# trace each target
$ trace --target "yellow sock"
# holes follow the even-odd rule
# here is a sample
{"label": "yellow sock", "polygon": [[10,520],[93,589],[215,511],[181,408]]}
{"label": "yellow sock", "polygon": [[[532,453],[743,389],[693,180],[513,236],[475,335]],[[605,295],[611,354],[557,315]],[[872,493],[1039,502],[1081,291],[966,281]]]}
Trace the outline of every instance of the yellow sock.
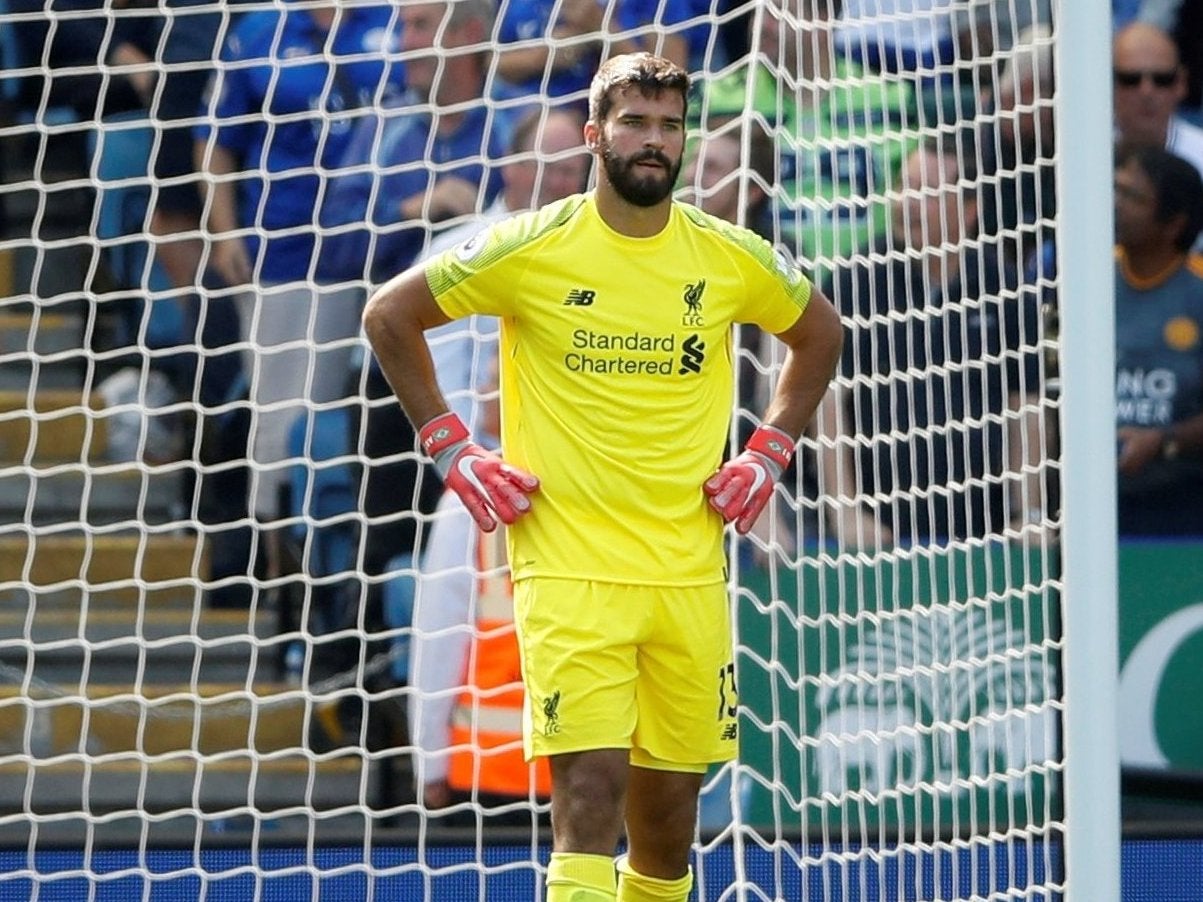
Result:
{"label": "yellow sock", "polygon": [[671,880],[650,877],[637,873],[630,866],[625,855],[618,860],[618,883],[617,902],[686,902],[693,885],[693,875],[690,869],[683,877]]}
{"label": "yellow sock", "polygon": [[616,880],[613,858],[604,855],[554,852],[551,856],[547,873],[546,885],[547,889],[546,902],[616,902]]}

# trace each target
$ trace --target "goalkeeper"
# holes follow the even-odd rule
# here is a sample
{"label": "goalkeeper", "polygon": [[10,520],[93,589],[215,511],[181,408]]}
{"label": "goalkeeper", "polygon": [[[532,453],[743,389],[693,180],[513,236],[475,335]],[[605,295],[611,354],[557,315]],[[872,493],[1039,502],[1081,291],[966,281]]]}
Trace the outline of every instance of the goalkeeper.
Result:
{"label": "goalkeeper", "polygon": [[[692,885],[689,861],[702,779],[708,765],[737,755],[737,702],[722,533],[725,520],[746,533],[766,503],[829,382],[844,338],[837,313],[799,271],[754,235],[671,199],[683,152],[688,75],[666,59],[631,53],[605,61],[592,82],[585,144],[598,161],[596,189],[495,224],[476,238],[394,278],[376,292],[365,310],[365,329],[385,373],[450,488],[458,493],[483,530],[507,523],[526,703],[524,743],[528,757],[551,757],[553,850],[547,873],[547,902],[686,900]],[[502,456],[478,446],[440,395],[423,330],[474,312],[500,316]],[[742,454],[723,464],[733,398],[732,323],[749,322],[777,335],[789,348],[773,400]],[[616,866],[612,858],[625,824],[629,852]]]}

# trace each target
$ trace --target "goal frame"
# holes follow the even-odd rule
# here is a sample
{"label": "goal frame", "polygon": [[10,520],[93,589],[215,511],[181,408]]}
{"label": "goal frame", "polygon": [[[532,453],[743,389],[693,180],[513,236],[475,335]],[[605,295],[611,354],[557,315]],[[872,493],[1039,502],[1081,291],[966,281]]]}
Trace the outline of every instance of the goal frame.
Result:
{"label": "goal frame", "polygon": [[[1116,539],[1114,441],[1114,339],[1112,244],[1112,139],[1110,79],[1110,10],[1083,0],[1054,0],[1056,93],[1053,106],[1057,143],[1054,162],[1059,202],[1056,225],[1060,332],[1055,342],[1061,385],[1059,395],[1046,403],[1058,421],[1059,447],[1043,460],[1059,478],[1061,514],[1041,525],[1059,546],[1060,569],[1045,584],[1058,597],[1063,639],[1049,640],[1060,656],[1060,693],[1055,705],[1060,721],[1060,754],[1062,818],[1058,829],[1064,887],[1033,889],[1034,897],[1061,902],[1120,902],[1121,835],[1118,694],[1118,544]],[[751,831],[735,829],[718,853],[730,854],[736,881],[717,891],[723,900],[765,899],[754,882],[742,882],[758,853],[765,851]],[[529,857],[517,865],[536,881],[546,849],[545,834],[528,832],[518,846],[529,847]],[[425,860],[426,820],[408,848],[431,881],[448,875],[441,865]],[[364,880],[398,876],[373,860],[365,844],[366,864],[341,862],[336,867],[365,873]],[[139,855],[162,848],[150,838],[154,817],[143,811]],[[714,782],[739,817],[741,784]],[[316,860],[315,847],[337,844],[317,839],[315,830],[295,845]],[[142,863],[130,863],[130,872],[145,880],[148,894],[156,876]],[[497,871],[483,856],[472,862],[482,882]],[[371,842],[404,845],[412,839],[380,831]],[[82,707],[103,715],[106,703],[70,696]],[[187,875],[207,880],[209,873],[197,855]],[[315,865],[314,893],[333,873]],[[312,828],[322,820],[311,805],[300,812]],[[743,130],[742,165],[752,154],[749,130]],[[262,652],[272,641],[248,633],[246,639]],[[698,893],[713,901],[714,879],[705,895],[706,875],[701,872]],[[33,840],[28,864],[34,883],[43,878],[33,864]],[[914,842],[920,856],[932,851],[925,837]],[[90,822],[85,855],[92,855],[92,831],[100,822]],[[91,871],[82,878],[102,884],[104,871]],[[750,181],[740,179],[741,200],[746,201]],[[199,631],[189,637],[199,648],[207,641]],[[215,873],[218,894],[229,873]],[[44,246],[38,249],[37,268],[45,264]],[[44,194],[61,187],[41,184],[36,189]],[[842,844],[831,838],[823,853]],[[39,122],[44,145],[49,126]],[[32,332],[27,357],[36,354]],[[145,535],[150,529],[144,519],[138,528]],[[793,844],[796,836],[772,837]],[[983,830],[986,843],[998,837]],[[90,188],[105,179],[95,174]],[[195,695],[198,712],[205,698]]]}
{"label": "goal frame", "polygon": [[1120,896],[1120,763],[1118,745],[1118,554],[1114,444],[1114,308],[1106,300],[1114,297],[1112,172],[1111,35],[1110,11],[1104,5],[1062,0],[1054,6],[1057,24],[1055,128],[1057,137],[1058,253],[1061,394],[1060,405],[1062,526],[1062,616],[1066,645],[1062,657],[1065,710],[1063,714],[1065,845],[1068,902],[1117,902]]}

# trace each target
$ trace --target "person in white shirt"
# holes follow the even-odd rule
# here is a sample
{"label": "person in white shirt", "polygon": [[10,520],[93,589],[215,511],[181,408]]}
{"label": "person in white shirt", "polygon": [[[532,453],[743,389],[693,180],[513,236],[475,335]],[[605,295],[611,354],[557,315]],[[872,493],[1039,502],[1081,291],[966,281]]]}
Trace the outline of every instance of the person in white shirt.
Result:
{"label": "person in white shirt", "polygon": [[[513,594],[503,528],[487,534],[478,529],[456,492],[446,491],[435,513],[431,535],[422,559],[412,622],[409,685],[413,691],[408,706],[415,786],[420,803],[431,813],[450,818],[450,823],[473,824],[478,813],[494,824],[519,825],[531,823],[533,802],[546,801],[550,794],[550,776],[547,761],[525,762],[521,740],[522,689],[519,651],[513,623]],[[490,448],[498,446],[497,359],[493,352],[477,402],[480,435]],[[447,809],[472,801],[472,808]]]}
{"label": "person in white shirt", "polygon": [[[1178,111],[1188,92],[1188,74],[1181,62],[1178,47],[1170,34],[1152,24],[1139,21],[1118,30],[1113,43],[1113,63],[1115,135],[1118,143],[1161,147],[1186,160],[1203,175],[1203,129],[1187,121]],[[1196,241],[1195,251],[1203,251],[1203,241]]]}
{"label": "person in white shirt", "polygon": [[[454,800],[447,781],[452,718],[462,683],[475,620],[475,596],[482,584],[477,571],[478,531],[456,495],[449,491],[440,502],[421,567],[413,614],[408,684],[413,691],[409,707],[410,734],[415,751],[415,778],[419,797],[428,808],[441,809]],[[502,171],[503,189],[497,200],[478,219],[445,232],[432,241],[427,256],[434,256],[467,242],[493,222],[584,190],[592,158],[581,147],[583,120],[574,110],[562,108],[530,113],[514,129],[509,158]],[[497,437],[496,387],[497,323],[493,317],[475,316],[450,322],[429,334],[436,373],[450,406],[477,435]]]}
{"label": "person in white shirt", "polygon": [[[510,147],[511,157],[502,170],[503,188],[497,199],[479,218],[451,229],[437,236],[428,246],[427,259],[466,242],[490,225],[515,213],[535,208],[584,190],[591,160],[581,145],[582,118],[572,109],[535,110],[523,118],[515,128]],[[475,427],[478,413],[473,398],[485,369],[481,366],[496,353],[497,322],[493,317],[473,316],[451,322],[427,333],[440,385],[452,410],[460,416],[470,429]]]}

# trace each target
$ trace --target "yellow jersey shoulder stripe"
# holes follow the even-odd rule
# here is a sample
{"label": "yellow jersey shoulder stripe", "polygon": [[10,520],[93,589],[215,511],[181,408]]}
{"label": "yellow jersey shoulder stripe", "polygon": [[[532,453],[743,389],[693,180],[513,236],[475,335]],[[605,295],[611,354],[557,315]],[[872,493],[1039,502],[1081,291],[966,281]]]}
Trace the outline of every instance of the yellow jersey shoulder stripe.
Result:
{"label": "yellow jersey shoulder stripe", "polygon": [[752,230],[707,213],[688,203],[678,203],[678,207],[692,224],[699,228],[714,232],[735,248],[749,256],[766,271],[784,278],[792,287],[791,294],[802,309],[807,305],[810,295],[810,284],[799,266],[783,252],[775,249],[769,241]]}
{"label": "yellow jersey shoulder stripe", "polygon": [[580,211],[586,200],[586,195],[574,195],[531,212],[521,213],[497,223],[455,248],[444,252],[462,265],[427,268],[427,274],[433,294],[437,297],[449,290],[472,273],[481,271],[566,224]]}
{"label": "yellow jersey shoulder stripe", "polygon": [[680,203],[678,207],[690,222],[701,229],[713,231],[751,256],[762,265],[771,270],[776,268],[775,253],[770,243],[761,236],[751,230],[715,216],[706,213],[692,204]]}

